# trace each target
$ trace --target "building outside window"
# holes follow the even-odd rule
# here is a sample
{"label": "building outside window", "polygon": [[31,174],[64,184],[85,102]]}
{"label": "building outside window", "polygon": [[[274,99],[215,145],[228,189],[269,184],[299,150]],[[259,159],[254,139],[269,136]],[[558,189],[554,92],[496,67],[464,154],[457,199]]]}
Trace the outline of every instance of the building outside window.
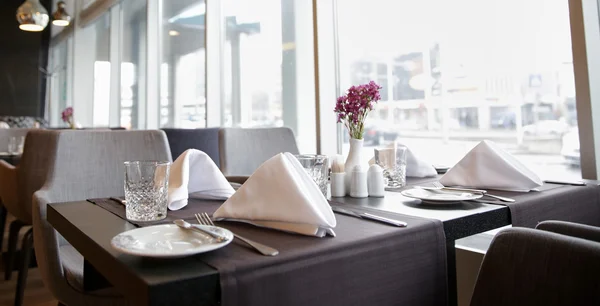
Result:
{"label": "building outside window", "polygon": [[[575,99],[568,2],[535,0],[530,1],[464,0],[389,1],[375,0],[367,6],[360,0],[338,1],[339,71],[342,91],[353,85],[374,80],[384,87],[379,110],[370,114],[368,133],[375,135],[387,134],[385,142],[397,140],[434,164],[453,165],[482,139],[489,139],[498,143],[544,177],[568,176],[573,179],[580,178],[580,170],[571,166],[578,164],[577,124],[574,103]],[[380,137],[368,140],[365,155],[372,156],[374,146],[383,144]],[[390,112],[394,116],[381,116]],[[389,78],[382,77],[389,71]]]}

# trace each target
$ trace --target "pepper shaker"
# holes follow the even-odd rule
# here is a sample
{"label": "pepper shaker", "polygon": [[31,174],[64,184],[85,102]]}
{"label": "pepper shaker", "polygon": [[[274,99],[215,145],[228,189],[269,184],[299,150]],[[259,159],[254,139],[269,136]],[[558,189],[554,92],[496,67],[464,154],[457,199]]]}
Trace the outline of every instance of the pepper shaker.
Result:
{"label": "pepper shaker", "polygon": [[367,181],[368,179],[368,192],[369,196],[374,197],[384,197],[385,193],[385,187],[383,173],[383,168],[376,164],[374,164],[369,167]]}
{"label": "pepper shaker", "polygon": [[357,165],[352,169],[352,173],[350,188],[351,186],[350,192],[350,196],[356,198],[363,198],[368,197],[367,175],[367,171],[360,166],[361,165]]}

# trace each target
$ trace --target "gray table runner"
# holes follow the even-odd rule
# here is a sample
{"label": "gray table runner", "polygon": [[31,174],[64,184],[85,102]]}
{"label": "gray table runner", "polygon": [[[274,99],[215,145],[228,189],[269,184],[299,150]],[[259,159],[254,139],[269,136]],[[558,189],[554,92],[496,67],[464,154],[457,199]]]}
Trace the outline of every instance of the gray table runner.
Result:
{"label": "gray table runner", "polygon": [[[512,225],[518,227],[525,227],[534,228],[540,221],[553,220],[568,221],[596,226],[600,226],[600,187],[596,184],[590,184],[587,186],[575,186],[555,184],[545,184],[536,191],[526,192],[516,192],[489,190],[492,194],[513,198],[517,202],[511,203],[496,201],[490,198],[484,197],[487,203],[502,205],[509,207],[511,214]],[[432,182],[438,181],[441,176],[425,179],[417,179],[409,178],[407,181],[408,188],[416,185],[427,186],[431,186]]]}
{"label": "gray table runner", "polygon": [[[197,259],[216,268],[220,273],[222,305],[262,305],[445,305],[447,301],[447,271],[445,238],[442,225],[439,221],[377,211],[379,215],[408,222],[408,227],[400,228],[337,214],[336,237],[319,238],[286,233],[235,222],[218,222],[219,226],[229,229],[241,235],[279,249],[280,255],[273,257],[262,256],[237,240],[226,247],[209,253],[197,255]],[[168,217],[181,213],[177,218],[189,216],[196,212],[214,212],[221,203],[217,201],[190,200],[187,207],[177,212],[170,211]],[[93,202],[124,218],[124,207],[113,205],[105,200],[94,199]]]}
{"label": "gray table runner", "polygon": [[498,203],[510,207],[512,226],[534,228],[540,222],[548,220],[553,220],[568,221],[596,226],[600,226],[600,187],[595,185],[581,186],[574,186],[551,184],[546,184],[541,187],[539,192],[530,192],[524,193],[500,191],[492,191],[493,194],[514,198],[517,202],[511,203]]}
{"label": "gray table runner", "polygon": [[124,205],[112,199],[106,198],[100,198],[98,199],[88,199],[88,201],[97,205],[125,220],[139,227],[142,227],[160,224],[170,224],[177,219],[183,219],[192,223],[197,223],[197,222],[193,214],[205,212],[204,206],[212,207],[214,206],[218,207],[224,202],[220,200],[200,200],[196,199],[194,200],[195,205],[188,205],[179,210],[173,211],[169,210],[165,219],[159,221],[143,222],[139,222],[131,221],[126,219],[126,213]]}

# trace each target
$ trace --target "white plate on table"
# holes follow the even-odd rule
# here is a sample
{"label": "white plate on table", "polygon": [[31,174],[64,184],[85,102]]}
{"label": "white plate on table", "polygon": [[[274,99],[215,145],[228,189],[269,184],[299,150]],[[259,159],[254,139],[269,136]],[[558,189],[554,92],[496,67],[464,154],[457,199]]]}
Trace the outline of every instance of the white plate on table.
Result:
{"label": "white plate on table", "polygon": [[229,230],[219,227],[213,226],[195,225],[200,227],[211,228],[227,238],[225,241],[218,243],[208,235],[194,230],[183,229],[173,224],[164,224],[134,229],[120,234],[114,237],[111,241],[111,246],[120,252],[127,254],[146,257],[163,258],[178,258],[211,251],[224,247],[233,240],[233,235]]}
{"label": "white plate on table", "polygon": [[408,189],[401,192],[402,195],[411,198],[419,199],[428,204],[453,204],[458,203],[462,201],[466,201],[480,199],[484,195],[477,193],[472,193],[459,191],[439,190],[441,191],[427,190],[419,188],[411,188],[413,189]]}

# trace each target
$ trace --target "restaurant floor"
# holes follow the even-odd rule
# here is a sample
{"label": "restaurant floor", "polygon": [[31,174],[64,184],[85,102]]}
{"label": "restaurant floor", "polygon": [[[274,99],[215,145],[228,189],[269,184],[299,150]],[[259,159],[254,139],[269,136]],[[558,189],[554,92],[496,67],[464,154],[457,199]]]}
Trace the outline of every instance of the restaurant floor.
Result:
{"label": "restaurant floor", "polygon": [[[52,296],[49,291],[45,288],[38,269],[33,267],[29,271],[25,293],[23,306],[57,306],[57,301]],[[1,267],[2,273],[0,279],[0,306],[4,306],[13,305],[14,301],[14,295],[18,273],[14,272],[10,281],[5,281],[3,267]],[[8,232],[4,232],[4,245],[1,250],[6,250],[6,245],[8,238]],[[8,225],[14,219],[9,216],[7,222]],[[26,230],[27,229],[22,229],[21,236]]]}

